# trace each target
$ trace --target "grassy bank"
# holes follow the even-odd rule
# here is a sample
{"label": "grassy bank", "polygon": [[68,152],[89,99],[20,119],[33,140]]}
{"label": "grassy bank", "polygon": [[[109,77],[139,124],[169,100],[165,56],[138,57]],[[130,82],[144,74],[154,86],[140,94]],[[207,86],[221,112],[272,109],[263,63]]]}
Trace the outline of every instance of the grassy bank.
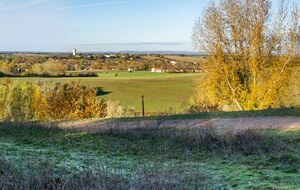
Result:
{"label": "grassy bank", "polygon": [[266,130],[249,130],[237,132],[231,131],[220,133],[211,127],[195,130],[186,129],[182,130],[169,128],[163,129],[140,129],[120,131],[108,131],[96,134],[85,132],[79,132],[54,128],[45,128],[40,126],[25,124],[21,127],[2,123],[0,129],[0,186],[5,189],[30,187],[28,189],[55,188],[59,189],[68,188],[79,188],[128,189],[132,188],[139,189],[300,189],[300,131]]}

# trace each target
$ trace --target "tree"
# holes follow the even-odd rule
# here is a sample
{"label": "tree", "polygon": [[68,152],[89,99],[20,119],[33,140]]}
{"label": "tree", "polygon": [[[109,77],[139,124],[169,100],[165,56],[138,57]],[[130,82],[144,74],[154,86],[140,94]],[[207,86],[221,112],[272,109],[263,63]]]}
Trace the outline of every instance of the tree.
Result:
{"label": "tree", "polygon": [[0,72],[4,73],[5,74],[10,74],[11,73],[11,69],[9,64],[6,62],[1,62],[0,65]]}
{"label": "tree", "polygon": [[106,102],[101,98],[97,97],[97,91],[91,88],[86,87],[82,86],[78,83],[73,82],[59,83],[55,83],[48,82],[44,83],[39,84],[43,92],[43,96],[42,101],[40,105],[43,108],[38,111],[39,119],[44,120],[70,119],[96,118],[102,118],[106,116]]}
{"label": "tree", "polygon": [[32,71],[34,75],[42,75],[43,71],[42,66],[39,64],[34,64],[32,67]]}
{"label": "tree", "polygon": [[39,109],[39,105],[41,100],[41,92],[38,86],[36,85],[21,81],[16,80],[12,82],[8,80],[4,80],[0,85],[0,120],[11,121],[26,121],[35,119],[37,110]]}
{"label": "tree", "polygon": [[64,73],[62,67],[62,65],[58,62],[51,60],[49,60],[47,61],[41,65],[42,70],[43,74],[49,75],[52,76],[56,76],[63,75]]}
{"label": "tree", "polygon": [[210,105],[216,105],[220,110],[225,106],[233,110],[253,110],[269,108],[276,108],[288,105],[287,99],[291,95],[290,90],[296,77],[296,74],[299,70],[299,63],[295,59],[299,59],[300,39],[299,8],[295,5],[289,8],[289,4],[282,0],[279,5],[278,12],[272,9],[272,0],[220,0],[210,4],[203,12],[203,16],[195,23],[193,37],[194,46],[199,50],[209,52],[209,62],[203,66],[207,72],[207,76],[200,82],[196,89],[196,95],[195,102],[200,105],[204,102],[209,102]]}
{"label": "tree", "polygon": [[51,120],[72,119],[95,118],[102,118],[106,116],[107,112],[107,105],[104,99],[97,97],[97,91],[93,89],[82,86],[79,84],[74,82],[60,83],[40,82],[39,85],[17,80],[11,81],[6,78],[0,83],[0,121],[34,121],[39,120],[44,121]]}

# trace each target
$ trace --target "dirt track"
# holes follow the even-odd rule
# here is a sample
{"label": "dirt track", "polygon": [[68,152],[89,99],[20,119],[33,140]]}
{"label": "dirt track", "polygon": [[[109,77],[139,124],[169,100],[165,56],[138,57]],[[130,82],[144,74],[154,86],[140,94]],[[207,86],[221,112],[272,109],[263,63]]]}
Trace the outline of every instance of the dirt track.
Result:
{"label": "dirt track", "polygon": [[63,128],[70,128],[80,130],[85,130],[97,132],[103,129],[114,128],[124,129],[141,128],[162,128],[166,127],[183,128],[195,128],[207,126],[212,126],[218,128],[232,128],[237,129],[260,128],[273,128],[296,129],[300,129],[300,117],[260,117],[248,118],[245,117],[241,118],[226,118],[204,119],[199,119],[177,120],[147,120],[125,121],[87,121],[60,123],[59,122],[58,127]]}

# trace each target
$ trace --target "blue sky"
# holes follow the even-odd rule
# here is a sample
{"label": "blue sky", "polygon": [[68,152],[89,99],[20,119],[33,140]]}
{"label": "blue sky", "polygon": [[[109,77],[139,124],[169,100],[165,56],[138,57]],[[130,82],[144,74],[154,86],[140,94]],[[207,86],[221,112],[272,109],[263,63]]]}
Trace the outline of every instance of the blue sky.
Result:
{"label": "blue sky", "polygon": [[0,0],[0,21],[1,25],[0,36],[0,51],[69,51],[75,48],[79,51],[108,51],[131,50],[163,50],[186,51],[192,50],[192,46],[190,42],[192,28],[195,20],[200,14],[205,1],[199,0],[91,0]]}
{"label": "blue sky", "polygon": [[196,18],[200,16],[202,9],[209,1],[205,0],[0,0],[0,51],[41,51],[60,52],[71,51],[74,47],[80,51],[108,51],[137,50],[150,51],[155,50],[192,51],[191,37],[192,29]]}

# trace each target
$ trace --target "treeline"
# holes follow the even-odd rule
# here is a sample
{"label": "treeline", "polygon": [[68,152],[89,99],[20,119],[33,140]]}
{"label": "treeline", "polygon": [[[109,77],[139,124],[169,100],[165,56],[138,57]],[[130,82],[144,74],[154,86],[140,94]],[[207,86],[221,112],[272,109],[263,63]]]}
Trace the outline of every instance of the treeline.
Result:
{"label": "treeline", "polygon": [[0,120],[5,121],[24,121],[47,120],[77,119],[90,118],[102,118],[107,116],[107,105],[104,99],[97,97],[97,91],[93,89],[82,86],[80,84],[73,82],[62,83],[42,82],[35,84],[17,80],[11,81],[6,78],[0,84]]}
{"label": "treeline", "polygon": [[84,57],[77,58],[68,56],[64,57],[59,57],[52,55],[46,56],[31,55],[33,56],[19,55],[0,55],[0,77],[15,77],[17,76],[26,77],[85,77],[96,76],[96,72],[100,70],[106,71],[113,70],[127,70],[129,69],[135,71],[149,71],[153,68],[159,68],[171,71],[179,71],[192,72],[195,70],[200,70],[201,68],[202,61],[194,62],[190,60],[182,58],[180,61],[175,61],[170,58],[162,56],[131,56],[127,55],[119,56],[116,58],[107,58],[97,57],[93,59],[89,59]]}

